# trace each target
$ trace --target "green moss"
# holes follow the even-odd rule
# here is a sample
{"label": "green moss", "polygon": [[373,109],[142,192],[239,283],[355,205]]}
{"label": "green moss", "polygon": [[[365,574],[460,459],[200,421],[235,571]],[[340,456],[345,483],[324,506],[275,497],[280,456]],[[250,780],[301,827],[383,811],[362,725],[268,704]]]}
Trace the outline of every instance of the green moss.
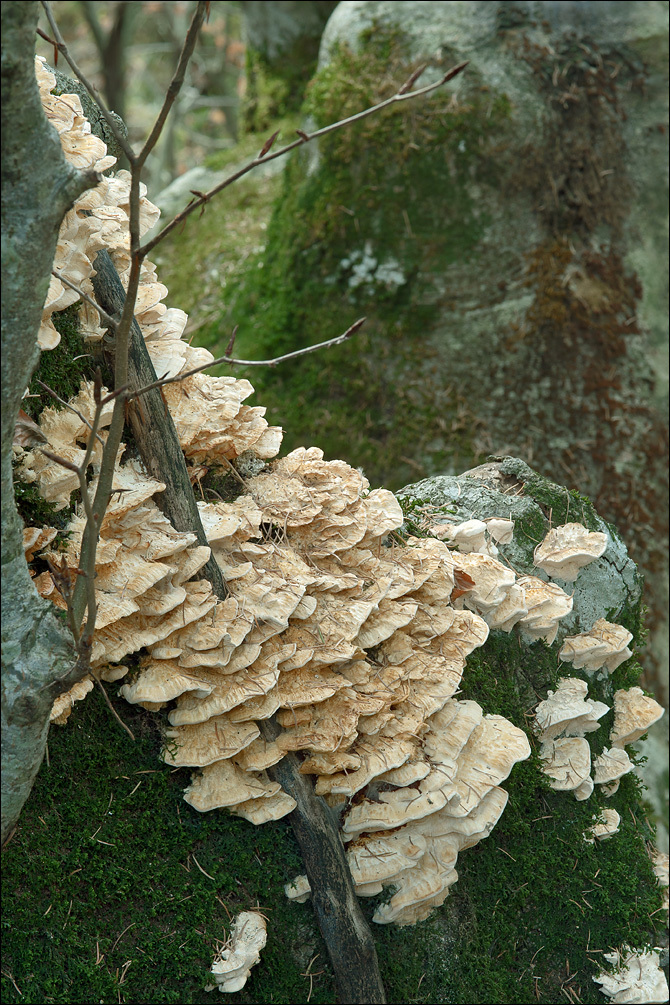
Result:
{"label": "green moss", "polygon": [[[591,501],[587,496],[553,482],[534,471],[523,461],[517,458],[508,457],[502,460],[500,469],[502,474],[516,478],[524,485],[524,494],[529,495],[541,508],[549,524],[556,527],[569,522],[580,522],[590,531],[601,531],[602,523]],[[540,519],[528,521],[519,528],[530,539],[538,543],[546,533],[546,525],[540,526]],[[618,535],[615,529],[611,528],[618,539]],[[539,533],[539,537],[534,537],[534,533]]]}
{"label": "green moss", "polygon": [[[419,347],[407,334],[417,326],[429,328],[439,310],[433,305],[419,306],[426,261],[454,262],[466,259],[489,223],[469,184],[494,183],[496,169],[483,152],[491,149],[510,112],[506,100],[480,88],[467,104],[457,105],[447,93],[412,103],[412,109],[392,108],[321,140],[318,154],[323,169],[309,176],[309,152],[295,156],[285,171],[284,186],[267,234],[267,251],[259,253],[238,276],[240,285],[225,317],[202,327],[197,339],[215,350],[223,347],[233,321],[239,321],[238,352],[265,358],[341,333],[355,318],[365,313],[372,318],[354,342],[268,372],[254,371],[252,377],[272,420],[287,429],[286,447],[318,442],[328,456],[341,455],[364,466],[373,481],[381,471],[391,474],[388,484],[399,486],[425,467],[442,467],[454,457],[472,458],[470,411],[456,388],[445,386],[437,395],[426,387],[426,372],[441,367],[433,348]],[[390,95],[413,68],[397,38],[379,33],[372,50],[358,57],[345,49],[311,83],[303,111],[319,125],[344,117]],[[387,381],[379,361],[397,358],[399,375],[393,402],[389,399]],[[426,428],[435,427],[435,414],[443,414],[444,435],[426,444]],[[416,444],[423,442],[423,455],[417,458]]]}
{"label": "green moss", "polygon": [[247,87],[242,104],[242,122],[244,131],[255,134],[275,131],[277,122],[298,112],[303,100],[306,86],[316,66],[318,51],[318,41],[304,37],[298,41],[295,53],[271,64],[262,54],[248,47],[245,54]]}
{"label": "green moss", "polygon": [[37,383],[39,379],[65,400],[75,396],[79,392],[81,381],[90,377],[98,363],[96,356],[82,337],[78,315],[79,304],[77,303],[52,315],[52,320],[60,336],[60,341],[54,349],[42,351],[37,369],[33,375],[29,388],[30,395],[24,399],[23,409],[32,417],[36,418],[43,408],[48,406],[58,411],[64,407]]}
{"label": "green moss", "polygon": [[[307,1001],[310,961],[316,956],[311,1002],[336,1001],[327,953],[316,928],[311,906],[288,903],[282,885],[303,870],[298,851],[286,820],[256,828],[224,811],[200,815],[181,800],[190,772],[169,769],[158,761],[162,718],[121,703],[117,708],[136,734],[134,745],[121,733],[96,692],[75,709],[68,727],[50,731],[49,753],[16,832],[3,855],[5,897],[3,999],[9,1002],[138,1001],[207,1002],[204,988],[215,945],[229,932],[230,914],[260,907],[268,919],[268,945],[244,990],[229,997],[233,1003]],[[445,903],[428,921],[406,928],[373,925],[389,1000],[401,1002],[556,1002],[566,981],[585,1003],[601,1000],[591,976],[599,970],[603,952],[626,941],[639,948],[657,939],[660,899],[645,846],[654,836],[645,819],[637,781],[626,775],[617,794],[605,802],[598,791],[584,804],[550,789],[539,772],[536,748],[530,761],[515,766],[504,786],[509,793],[509,804],[491,836],[458,858],[459,880]],[[522,644],[515,633],[492,632],[486,646],[469,656],[460,697],[478,701],[487,713],[502,714],[527,731],[531,711],[559,675],[555,647]],[[622,816],[622,832],[604,845],[586,846],[581,835],[602,806],[613,806]],[[363,912],[371,919],[377,900],[363,899]]]}

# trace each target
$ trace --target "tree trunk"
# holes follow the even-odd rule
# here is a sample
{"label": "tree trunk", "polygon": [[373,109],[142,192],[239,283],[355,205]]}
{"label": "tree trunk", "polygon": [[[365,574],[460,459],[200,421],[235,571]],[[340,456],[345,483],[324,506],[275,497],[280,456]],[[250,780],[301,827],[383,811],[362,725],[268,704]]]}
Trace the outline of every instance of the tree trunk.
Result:
{"label": "tree trunk", "polygon": [[44,115],[32,63],[39,6],[34,2],[7,2],[2,4],[2,221],[3,243],[2,278],[2,438],[1,443],[2,525],[2,842],[12,830],[29,794],[44,753],[51,707],[55,696],[73,685],[74,645],[51,604],[39,597],[32,583],[24,556],[21,521],[14,502],[12,470],[12,446],[14,427],[23,394],[39,358],[36,336],[49,283],[60,224],[77,197],[99,181],[96,172],[81,173],[66,162],[57,135]]}

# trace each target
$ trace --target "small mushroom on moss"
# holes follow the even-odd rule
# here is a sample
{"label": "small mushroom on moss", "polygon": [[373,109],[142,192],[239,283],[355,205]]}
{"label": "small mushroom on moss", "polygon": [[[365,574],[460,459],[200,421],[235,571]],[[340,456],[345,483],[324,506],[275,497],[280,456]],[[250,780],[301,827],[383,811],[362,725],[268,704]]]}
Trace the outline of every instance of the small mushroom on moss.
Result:
{"label": "small mushroom on moss", "polygon": [[607,547],[607,534],[600,532],[590,532],[580,523],[568,523],[550,530],[544,539],[536,548],[534,554],[534,564],[545,571],[549,576],[568,582],[575,581],[581,569],[603,555]]}
{"label": "small mushroom on moss", "polygon": [[251,968],[260,961],[260,952],[265,947],[267,939],[266,920],[262,915],[256,912],[241,912],[235,920],[228,939],[211,966],[211,972],[220,991],[231,993],[241,991],[250,975]]}
{"label": "small mushroom on moss", "polygon": [[582,737],[566,737],[541,743],[540,757],[543,762],[543,773],[549,777],[551,787],[559,791],[572,791],[577,799],[586,799],[591,793],[594,787],[590,783],[591,757],[588,741]]}
{"label": "small mushroom on moss", "polygon": [[614,699],[614,724],[609,737],[613,748],[621,748],[636,741],[646,733],[650,727],[664,715],[664,708],[652,698],[645,695],[641,688],[635,687],[628,689],[621,689],[615,692]]}
{"label": "small mushroom on moss", "polygon": [[616,810],[609,808],[604,808],[600,814],[600,819],[597,815],[594,819],[595,823],[584,832],[584,840],[593,844],[595,840],[602,841],[606,840],[618,833],[621,818],[619,814]]}
{"label": "small mushroom on moss", "polygon": [[628,646],[633,634],[620,625],[611,623],[601,618],[595,621],[590,631],[566,638],[559,654],[559,659],[570,662],[578,669],[585,668],[589,673],[604,667],[610,674],[623,662],[631,657],[632,653]]}
{"label": "small mushroom on moss", "polygon": [[285,884],[284,889],[286,895],[288,899],[296,903],[305,903],[309,898],[311,894],[311,887],[307,875],[302,874],[295,877],[295,879],[289,883]]}

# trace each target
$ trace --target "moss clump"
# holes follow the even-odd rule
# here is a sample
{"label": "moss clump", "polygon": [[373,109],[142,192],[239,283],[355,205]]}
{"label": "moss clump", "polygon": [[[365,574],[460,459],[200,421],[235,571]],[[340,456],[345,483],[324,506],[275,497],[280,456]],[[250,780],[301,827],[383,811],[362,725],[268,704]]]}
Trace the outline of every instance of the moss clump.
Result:
{"label": "moss clump", "polygon": [[90,377],[98,364],[96,356],[86,344],[81,333],[78,310],[80,304],[76,303],[52,315],[52,320],[60,336],[60,341],[54,349],[41,351],[39,363],[29,386],[30,395],[24,399],[23,408],[32,418],[36,418],[44,407],[50,407],[58,411],[64,407],[37,383],[39,379],[66,401],[79,393],[81,381]]}

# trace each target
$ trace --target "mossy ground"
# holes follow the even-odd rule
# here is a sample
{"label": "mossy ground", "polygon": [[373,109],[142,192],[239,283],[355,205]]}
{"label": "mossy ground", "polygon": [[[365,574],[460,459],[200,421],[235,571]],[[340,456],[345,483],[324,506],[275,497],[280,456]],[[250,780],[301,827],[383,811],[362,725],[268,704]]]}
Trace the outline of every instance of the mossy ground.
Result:
{"label": "mossy ground", "polygon": [[[118,702],[117,707],[136,735],[134,745],[119,729],[96,692],[76,708],[67,727],[51,729],[48,756],[13,837],[3,853],[4,913],[3,1002],[211,1002],[204,989],[213,952],[229,931],[231,914],[259,907],[268,918],[268,944],[246,987],[229,1000],[242,1003],[335,1002],[336,997],[327,955],[309,906],[288,903],[282,885],[303,870],[299,853],[286,820],[256,828],[224,811],[200,815],[181,800],[189,771],[172,771],[158,760],[161,717]],[[373,926],[389,1000],[400,1002],[557,1002],[568,987],[585,1003],[602,1001],[592,977],[601,967],[602,953],[626,942],[638,947],[655,942],[661,929],[660,898],[646,848],[653,839],[634,777],[625,777],[617,794],[607,801],[597,791],[586,803],[550,790],[539,774],[536,748],[530,761],[517,765],[505,785],[510,803],[489,839],[458,857],[459,880],[444,905],[429,920],[414,927]],[[501,714],[528,730],[530,711],[558,676],[556,653],[541,642],[526,648],[515,634],[496,633],[468,661],[460,697],[476,699],[488,713]],[[622,816],[621,832],[605,844],[585,845],[581,834],[603,806],[613,806]],[[615,672],[607,690],[632,683],[638,669],[632,661]],[[608,718],[593,739],[598,753],[611,726]],[[369,919],[377,900],[362,901]]]}

